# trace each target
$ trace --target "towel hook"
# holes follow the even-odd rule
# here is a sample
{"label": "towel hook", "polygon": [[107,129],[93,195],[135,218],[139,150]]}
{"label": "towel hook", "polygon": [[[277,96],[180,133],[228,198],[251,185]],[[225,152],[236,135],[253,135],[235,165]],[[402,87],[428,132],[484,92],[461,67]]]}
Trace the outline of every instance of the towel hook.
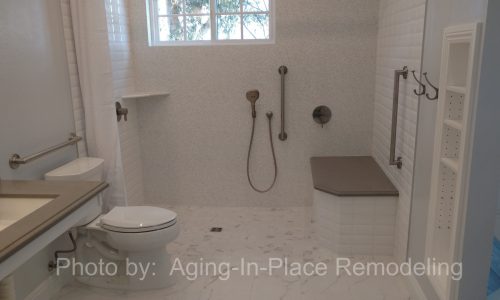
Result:
{"label": "towel hook", "polygon": [[424,72],[423,74],[425,78],[425,79],[430,86],[435,90],[435,96],[433,97],[431,97],[429,93],[426,93],[426,96],[428,100],[434,100],[438,99],[439,95],[439,88],[438,88],[431,83],[428,78],[427,73],[428,72]]}
{"label": "towel hook", "polygon": [[414,91],[415,95],[420,96],[426,94],[426,85],[421,82],[417,77],[415,74],[415,70],[413,70],[411,71],[415,80],[419,85],[419,90],[418,92],[415,88]]}

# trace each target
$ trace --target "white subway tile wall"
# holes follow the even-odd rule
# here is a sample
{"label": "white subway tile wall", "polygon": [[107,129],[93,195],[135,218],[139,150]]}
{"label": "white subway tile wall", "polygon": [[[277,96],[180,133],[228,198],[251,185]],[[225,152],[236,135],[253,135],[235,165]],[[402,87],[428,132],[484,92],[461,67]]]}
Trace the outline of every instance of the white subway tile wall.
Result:
{"label": "white subway tile wall", "polygon": [[395,224],[397,204],[397,197],[338,197],[315,189],[313,204],[313,217],[315,233],[321,244],[335,252],[336,254],[345,256],[358,255],[393,256],[394,246]]}
{"label": "white subway tile wall", "polygon": [[395,258],[401,260],[405,259],[407,246],[413,174],[413,169],[418,107],[418,98],[412,90],[419,87],[410,75],[408,79],[401,82],[396,155],[403,158],[403,166],[400,171],[394,166],[388,166],[389,157],[394,76],[394,70],[399,69],[406,65],[411,70],[420,71],[425,17],[426,0],[381,0],[380,6],[378,36],[375,97],[373,136],[373,145],[372,152],[374,157],[398,189],[400,193],[396,221],[395,246]]}
{"label": "white subway tile wall", "polygon": [[140,142],[139,138],[136,100],[129,100],[121,101],[122,95],[126,94],[133,93],[135,89],[134,68],[130,43],[130,32],[128,14],[128,7],[127,0],[106,0],[106,9],[112,65],[114,88],[114,95],[115,101],[121,102],[124,107],[128,108],[129,111],[127,123],[123,119],[118,124],[123,164],[125,175],[125,181],[128,201],[129,205],[139,205],[144,203],[144,197],[141,154]]}

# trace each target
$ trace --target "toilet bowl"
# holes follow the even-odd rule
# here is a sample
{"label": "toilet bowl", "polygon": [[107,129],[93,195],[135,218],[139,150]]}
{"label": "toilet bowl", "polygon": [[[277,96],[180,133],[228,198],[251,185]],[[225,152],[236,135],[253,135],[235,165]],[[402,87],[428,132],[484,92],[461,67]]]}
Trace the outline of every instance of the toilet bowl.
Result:
{"label": "toilet bowl", "polygon": [[[77,280],[88,285],[106,288],[136,290],[164,288],[172,283],[170,272],[171,265],[169,256],[165,246],[179,235],[179,229],[176,212],[157,207],[145,206],[115,207],[107,213],[102,214],[102,194],[96,200],[95,210],[79,222],[77,232],[74,275]],[[98,158],[79,158],[46,174],[45,180],[70,180],[101,181],[103,176],[103,160]]]}

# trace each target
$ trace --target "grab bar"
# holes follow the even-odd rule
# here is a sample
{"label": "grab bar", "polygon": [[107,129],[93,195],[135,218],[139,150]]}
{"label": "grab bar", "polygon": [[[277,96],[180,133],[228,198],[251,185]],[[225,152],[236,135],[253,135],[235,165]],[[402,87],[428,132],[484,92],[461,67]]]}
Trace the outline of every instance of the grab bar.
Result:
{"label": "grab bar", "polygon": [[389,165],[396,165],[398,169],[402,169],[402,157],[396,157],[396,148],[397,126],[398,111],[399,101],[399,95],[400,79],[401,75],[404,79],[408,79],[408,69],[405,65],[402,70],[394,70],[394,79],[393,102],[392,118],[391,139],[390,152]]}
{"label": "grab bar", "polygon": [[288,68],[284,65],[279,67],[279,73],[281,76],[281,131],[279,134],[279,138],[281,141],[285,141],[287,139],[287,135],[285,131],[285,76],[288,72]]}
{"label": "grab bar", "polygon": [[9,166],[13,169],[17,169],[21,165],[26,164],[30,162],[38,159],[44,156],[60,149],[77,143],[82,140],[82,137],[78,136],[74,133],[70,133],[70,137],[67,141],[57,145],[51,147],[34,154],[22,158],[19,154],[13,154],[9,160]]}

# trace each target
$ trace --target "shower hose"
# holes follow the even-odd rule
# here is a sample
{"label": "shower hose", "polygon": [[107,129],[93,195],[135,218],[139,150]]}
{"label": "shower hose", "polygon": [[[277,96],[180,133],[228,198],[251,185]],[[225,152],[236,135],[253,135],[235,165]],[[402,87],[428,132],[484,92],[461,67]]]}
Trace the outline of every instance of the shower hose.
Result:
{"label": "shower hose", "polygon": [[268,188],[264,189],[260,189],[255,186],[252,181],[250,174],[250,164],[251,152],[253,144],[254,139],[255,129],[256,118],[254,115],[252,118],[252,128],[250,141],[247,158],[247,175],[248,181],[253,190],[260,193],[265,193],[271,190],[274,186],[276,182],[277,178],[278,169],[273,140],[272,135],[272,121],[273,113],[269,111],[266,115],[268,119],[269,137],[272,154],[273,158],[274,166],[274,178],[272,184]]}

